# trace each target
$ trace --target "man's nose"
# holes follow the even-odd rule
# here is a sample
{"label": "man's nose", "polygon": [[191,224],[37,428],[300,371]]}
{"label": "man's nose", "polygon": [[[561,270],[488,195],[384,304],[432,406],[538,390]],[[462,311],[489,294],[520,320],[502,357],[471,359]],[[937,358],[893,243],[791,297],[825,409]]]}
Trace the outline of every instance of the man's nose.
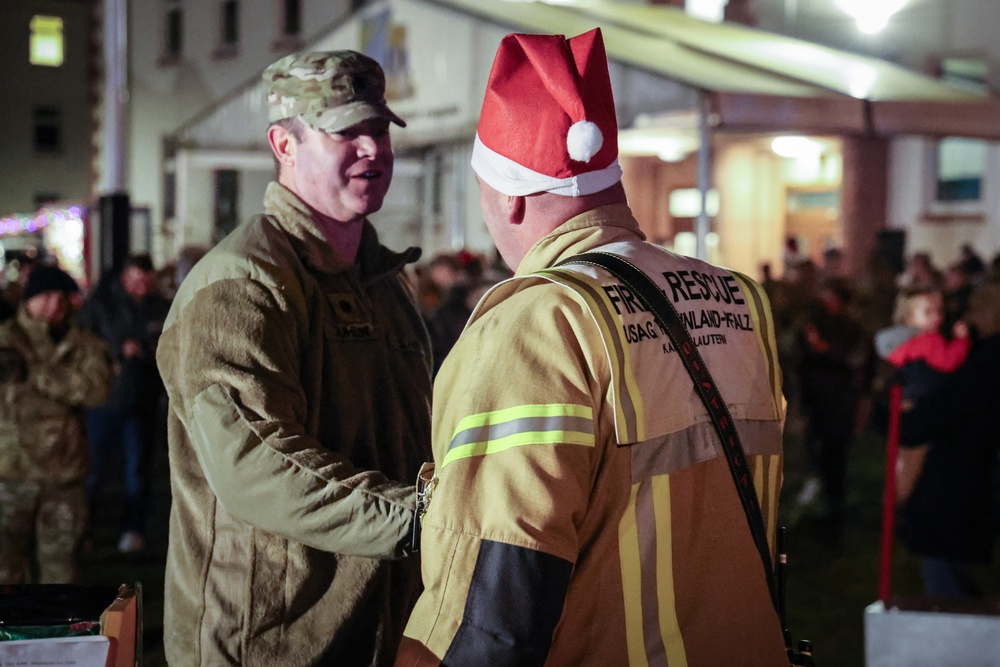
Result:
{"label": "man's nose", "polygon": [[374,158],[378,153],[378,142],[372,135],[366,134],[360,134],[355,141],[359,157]]}

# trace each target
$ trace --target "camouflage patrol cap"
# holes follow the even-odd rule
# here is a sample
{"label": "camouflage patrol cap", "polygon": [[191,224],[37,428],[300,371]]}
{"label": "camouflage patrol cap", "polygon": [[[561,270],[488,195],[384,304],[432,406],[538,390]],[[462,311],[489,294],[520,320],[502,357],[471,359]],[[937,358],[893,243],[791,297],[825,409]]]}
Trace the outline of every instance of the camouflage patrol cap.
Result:
{"label": "camouflage patrol cap", "polygon": [[338,132],[370,118],[384,118],[404,128],[406,123],[389,109],[385,100],[385,78],[381,66],[373,59],[355,51],[341,50],[287,56],[270,65],[262,75],[268,89],[269,122],[299,116],[307,124],[318,130],[329,132]]}

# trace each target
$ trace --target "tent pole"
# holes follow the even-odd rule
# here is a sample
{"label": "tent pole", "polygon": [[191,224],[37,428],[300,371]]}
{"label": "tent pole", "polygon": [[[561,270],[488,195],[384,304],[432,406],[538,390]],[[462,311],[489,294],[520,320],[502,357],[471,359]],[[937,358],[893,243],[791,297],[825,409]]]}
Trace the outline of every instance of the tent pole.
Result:
{"label": "tent pole", "polygon": [[710,111],[709,96],[708,92],[702,91],[699,95],[699,141],[697,179],[697,184],[700,195],[700,209],[696,224],[696,257],[703,260],[708,260],[707,245],[706,241],[710,230],[710,223],[707,210],[707,201],[708,193],[711,187],[711,168],[712,164],[711,139],[709,124],[709,115]]}

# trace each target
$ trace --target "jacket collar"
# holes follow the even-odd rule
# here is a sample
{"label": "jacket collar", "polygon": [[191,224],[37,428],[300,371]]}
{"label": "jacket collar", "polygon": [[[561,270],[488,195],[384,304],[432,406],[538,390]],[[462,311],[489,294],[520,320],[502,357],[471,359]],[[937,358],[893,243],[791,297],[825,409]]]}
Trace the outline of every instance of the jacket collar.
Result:
{"label": "jacket collar", "polygon": [[317,271],[333,274],[357,270],[363,282],[370,282],[383,276],[396,274],[408,263],[416,262],[421,254],[421,249],[412,247],[401,253],[394,252],[381,245],[376,231],[369,221],[365,220],[356,263],[343,262],[332,250],[312,211],[299,197],[277,182],[271,182],[266,189],[264,200],[265,213],[291,238],[297,253]]}
{"label": "jacket collar", "polygon": [[587,211],[568,220],[535,243],[525,256],[517,270],[515,275],[522,276],[553,266],[564,259],[625,238],[636,237],[640,240],[646,239],[627,204],[612,204]]}

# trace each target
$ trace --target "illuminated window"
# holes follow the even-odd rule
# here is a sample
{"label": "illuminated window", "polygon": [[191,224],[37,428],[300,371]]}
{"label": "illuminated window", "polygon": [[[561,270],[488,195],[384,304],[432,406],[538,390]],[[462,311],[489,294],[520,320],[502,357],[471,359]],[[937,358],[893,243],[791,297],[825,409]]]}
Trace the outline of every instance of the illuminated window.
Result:
{"label": "illuminated window", "polygon": [[[987,143],[981,140],[953,137],[945,137],[937,143],[935,201],[942,203],[980,202],[982,198],[982,184],[986,169]],[[939,64],[942,79],[954,86],[980,94],[988,93],[989,89],[985,82],[988,74],[988,65],[982,58],[942,58]]]}
{"label": "illuminated window", "polygon": [[30,47],[29,60],[31,64],[43,66],[57,67],[62,65],[64,58],[63,20],[58,17],[35,15],[30,22]]}
{"label": "illuminated window", "polygon": [[977,201],[981,200],[982,181],[985,170],[986,158],[986,142],[980,140],[951,137],[940,140],[938,144],[937,160],[936,201],[943,202]]}
{"label": "illuminated window", "polygon": [[[699,216],[701,211],[702,199],[700,190],[693,188],[671,190],[669,197],[669,214],[675,218],[695,218]],[[719,191],[711,188],[707,193],[706,202],[707,213],[709,217],[717,217],[719,210]]]}

